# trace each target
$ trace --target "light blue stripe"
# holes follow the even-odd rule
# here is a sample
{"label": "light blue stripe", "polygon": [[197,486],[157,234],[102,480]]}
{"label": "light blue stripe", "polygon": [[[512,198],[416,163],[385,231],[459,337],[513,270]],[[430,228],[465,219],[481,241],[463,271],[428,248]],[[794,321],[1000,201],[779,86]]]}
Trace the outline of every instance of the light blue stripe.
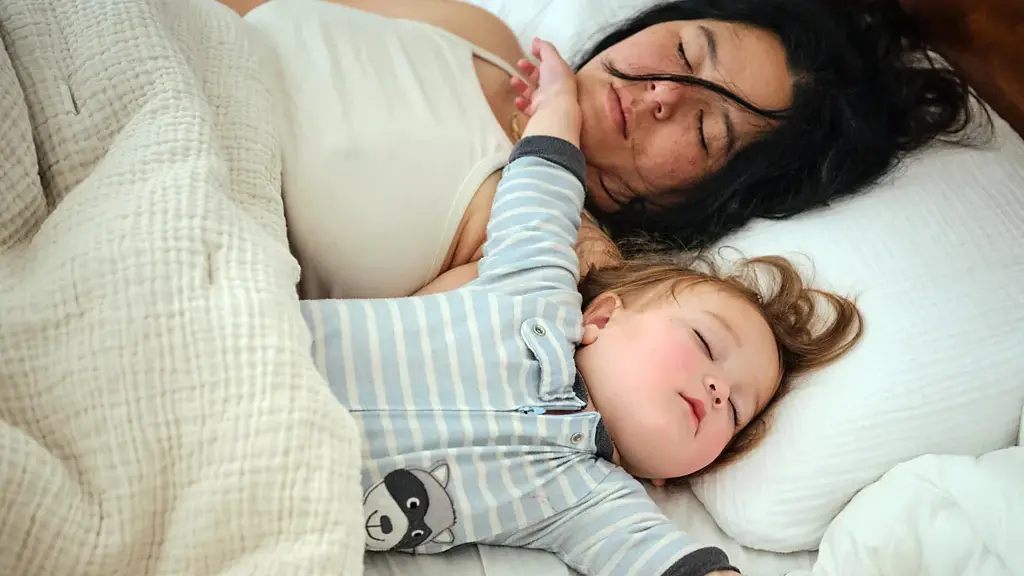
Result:
{"label": "light blue stripe", "polygon": [[374,311],[374,317],[382,360],[381,367],[381,374],[384,384],[383,388],[385,397],[380,402],[386,406],[399,408],[406,406],[401,381],[399,362],[403,362],[405,358],[398,358],[398,335],[395,334],[391,310],[384,306],[367,303]]}

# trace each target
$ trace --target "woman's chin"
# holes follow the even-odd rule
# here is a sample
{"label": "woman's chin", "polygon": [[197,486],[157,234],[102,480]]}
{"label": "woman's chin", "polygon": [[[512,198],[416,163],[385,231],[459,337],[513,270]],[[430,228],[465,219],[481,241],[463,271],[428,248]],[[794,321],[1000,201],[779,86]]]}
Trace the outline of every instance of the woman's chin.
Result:
{"label": "woman's chin", "polygon": [[618,212],[621,208],[619,204],[608,192],[602,185],[597,177],[592,175],[588,180],[587,185],[587,197],[588,205],[603,213],[613,213]]}
{"label": "woman's chin", "polygon": [[599,211],[603,213],[614,213],[619,211],[620,209],[619,205],[606,194],[602,191],[599,191],[595,194],[596,198],[592,198],[593,204],[597,209]]}

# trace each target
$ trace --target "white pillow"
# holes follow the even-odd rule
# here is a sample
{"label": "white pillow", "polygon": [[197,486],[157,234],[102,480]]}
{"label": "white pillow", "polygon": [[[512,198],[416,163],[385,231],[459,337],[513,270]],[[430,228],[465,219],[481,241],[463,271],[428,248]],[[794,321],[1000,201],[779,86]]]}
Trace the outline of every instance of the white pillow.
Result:
{"label": "white pillow", "polygon": [[[780,405],[773,431],[758,450],[734,465],[694,481],[694,492],[725,531],[743,545],[781,552],[816,548],[828,524],[858,490],[874,481],[894,465],[926,453],[983,454],[1015,443],[1024,401],[1024,309],[1024,142],[997,117],[997,143],[982,150],[937,145],[907,161],[897,173],[865,193],[828,209],[780,222],[757,222],[726,242],[749,256],[776,253],[809,258],[815,267],[817,285],[857,296],[868,328],[860,345],[839,363],[809,377]],[[647,0],[473,0],[508,21],[525,46],[535,34],[554,42],[569,60],[599,32],[653,1]]]}
{"label": "white pillow", "polygon": [[736,464],[694,480],[693,490],[726,532],[744,545],[776,551],[816,549],[828,524],[856,492],[874,481],[896,464],[929,453],[978,455],[1015,444],[1024,403],[1024,215],[1024,142],[996,117],[998,144],[982,150],[937,145],[907,161],[899,172],[867,192],[835,206],[783,221],[758,221],[724,243],[748,256],[778,253],[814,263],[816,285],[856,296],[867,324],[863,341],[846,357],[831,367],[807,377],[779,406],[774,427],[760,448]]}
{"label": "white pillow", "polygon": [[644,8],[658,4],[664,0],[463,0],[469,3],[482,7],[499,16],[515,33],[525,51],[529,54],[529,46],[535,36],[553,43],[570,63],[604,31],[623,21]]}

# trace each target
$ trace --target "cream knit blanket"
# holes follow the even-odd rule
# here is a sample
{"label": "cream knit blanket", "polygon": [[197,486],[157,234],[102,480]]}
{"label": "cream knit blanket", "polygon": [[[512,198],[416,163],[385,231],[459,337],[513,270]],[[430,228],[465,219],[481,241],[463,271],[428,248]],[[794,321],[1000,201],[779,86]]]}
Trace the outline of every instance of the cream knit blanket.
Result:
{"label": "cream knit blanket", "polygon": [[270,123],[271,101],[238,16],[211,0],[0,0],[0,253],[0,575],[361,574],[363,549],[359,484],[359,443],[352,419],[331,396],[308,356],[308,337],[293,290],[299,271],[287,248],[280,188],[280,150]]}

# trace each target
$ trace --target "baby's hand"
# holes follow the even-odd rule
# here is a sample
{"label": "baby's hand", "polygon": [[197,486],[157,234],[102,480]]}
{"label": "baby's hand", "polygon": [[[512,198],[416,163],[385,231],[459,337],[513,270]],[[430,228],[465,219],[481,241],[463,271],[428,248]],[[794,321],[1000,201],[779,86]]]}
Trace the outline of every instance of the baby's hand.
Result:
{"label": "baby's hand", "polygon": [[533,86],[518,78],[513,78],[510,82],[512,86],[519,94],[516,99],[516,104],[519,110],[531,117],[523,136],[534,135],[547,135],[562,138],[579,147],[582,114],[578,102],[577,87],[574,73],[552,44],[535,38],[532,44],[532,52],[539,62],[539,67],[526,59],[522,59],[516,64]]}
{"label": "baby's hand", "polygon": [[532,43],[532,53],[539,62],[539,67],[526,58],[517,61],[517,67],[530,82],[529,85],[517,76],[511,79],[512,86],[520,94],[516,99],[516,104],[519,110],[532,117],[540,109],[546,105],[555,106],[577,103],[577,88],[574,73],[551,43],[535,38]]}

